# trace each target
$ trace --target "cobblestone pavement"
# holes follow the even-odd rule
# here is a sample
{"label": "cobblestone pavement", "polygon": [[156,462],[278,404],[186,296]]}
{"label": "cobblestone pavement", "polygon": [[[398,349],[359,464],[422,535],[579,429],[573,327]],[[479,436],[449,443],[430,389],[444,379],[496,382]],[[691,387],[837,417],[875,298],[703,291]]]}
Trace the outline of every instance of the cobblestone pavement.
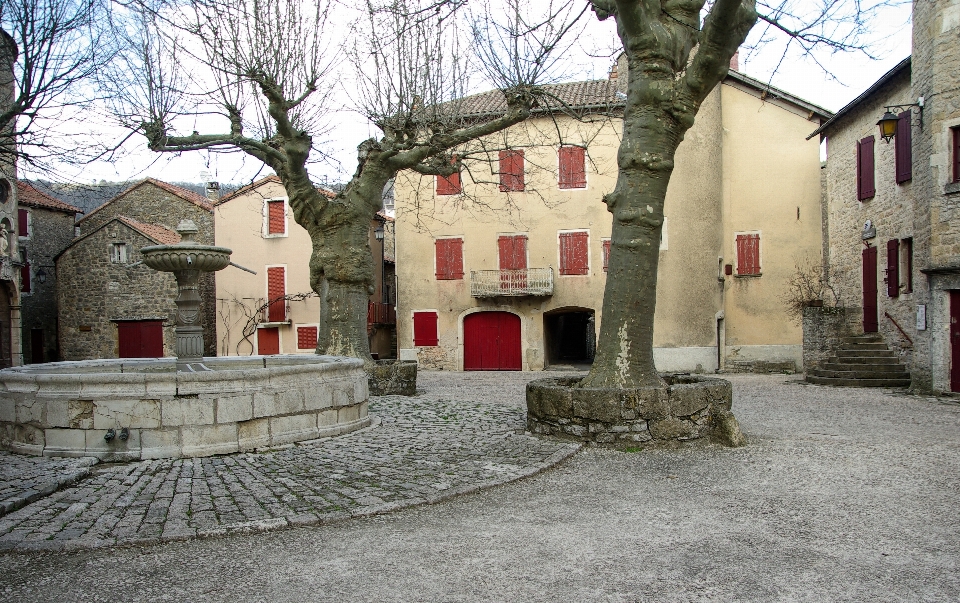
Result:
{"label": "cobblestone pavement", "polygon": [[[82,467],[86,460],[39,459],[6,453],[0,460],[4,490],[14,498],[30,492],[35,502],[0,518],[0,550],[67,549],[162,541],[319,523],[431,502],[531,475],[575,453],[577,445],[545,441],[523,435],[525,417],[520,405],[490,404],[490,391],[471,387],[469,378],[459,387],[443,386],[438,378],[427,375],[420,382],[421,395],[371,398],[370,410],[381,422],[378,426],[347,436],[291,446],[275,451],[193,459],[147,461],[129,464]],[[63,482],[82,479],[79,483],[42,498]],[[510,397],[522,396],[522,381],[515,380]]]}
{"label": "cobblestone pavement", "polygon": [[89,467],[96,463],[96,459],[89,458],[77,459],[48,458],[18,455],[0,451],[0,517],[29,503],[51,494],[65,485],[73,483],[89,475],[90,471]]}

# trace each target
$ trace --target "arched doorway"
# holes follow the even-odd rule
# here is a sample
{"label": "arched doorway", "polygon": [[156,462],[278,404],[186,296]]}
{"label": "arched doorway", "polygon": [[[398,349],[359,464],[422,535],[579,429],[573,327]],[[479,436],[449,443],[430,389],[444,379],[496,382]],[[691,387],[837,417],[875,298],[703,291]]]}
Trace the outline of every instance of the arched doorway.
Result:
{"label": "arched doorway", "polygon": [[508,312],[493,311],[473,313],[465,317],[463,322],[464,342],[464,371],[489,370],[522,370],[521,339],[521,322],[518,316]]}
{"label": "arched doorway", "polygon": [[545,313],[544,318],[545,358],[547,366],[556,365],[589,365],[593,362],[596,345],[594,311],[586,308],[562,308]]}

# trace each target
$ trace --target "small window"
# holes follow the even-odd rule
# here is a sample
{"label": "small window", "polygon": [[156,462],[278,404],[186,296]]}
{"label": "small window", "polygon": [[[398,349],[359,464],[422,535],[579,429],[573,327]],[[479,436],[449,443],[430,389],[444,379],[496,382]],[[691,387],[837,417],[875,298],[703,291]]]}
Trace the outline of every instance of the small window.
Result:
{"label": "small window", "polygon": [[423,312],[414,312],[413,316],[414,346],[438,346],[438,314],[434,311],[425,311]]}
{"label": "small window", "polygon": [[608,272],[611,243],[610,239],[602,239],[602,268],[604,272]]}
{"label": "small window", "polygon": [[[448,177],[436,176],[436,195],[453,195],[462,193],[461,175],[459,171],[452,174]],[[454,156],[451,162],[456,162],[458,157]]]}
{"label": "small window", "polygon": [[874,159],[874,144],[875,140],[872,135],[863,139],[857,143],[857,161],[856,165],[857,169],[857,188],[858,200],[863,201],[869,199],[875,196]]}
{"label": "small window", "polygon": [[112,263],[125,264],[129,262],[129,245],[126,243],[113,243],[110,247],[110,259]]}
{"label": "small window", "polygon": [[19,208],[18,211],[18,234],[20,238],[27,239],[31,237],[32,233],[32,218],[31,214],[27,209]]}
{"label": "small window", "polygon": [[952,141],[951,142],[952,170],[952,180],[955,182],[960,182],[960,126],[951,128]]}
{"label": "small window", "polygon": [[559,188],[563,189],[580,188],[586,188],[585,153],[585,148],[577,146],[564,146],[559,149]]}
{"label": "small window", "polygon": [[269,199],[264,202],[264,237],[283,237],[287,236],[286,199]]}
{"label": "small window", "polygon": [[744,276],[757,276],[761,274],[760,257],[760,233],[736,234],[737,268],[737,275]]}
{"label": "small window", "polygon": [[309,349],[311,350],[316,349],[318,341],[318,326],[301,326],[303,325],[297,327],[297,345],[298,349]]}
{"label": "small window", "polygon": [[462,279],[464,274],[463,263],[463,238],[442,238],[435,241],[436,280],[458,280]]}
{"label": "small window", "polygon": [[524,191],[525,186],[524,175],[524,151],[520,150],[506,150],[499,153],[500,191],[506,192],[513,191]]}
{"label": "small window", "polygon": [[559,235],[560,275],[589,275],[589,233],[585,231],[577,231],[575,232],[561,232]]}
{"label": "small window", "polygon": [[268,312],[268,322],[282,322],[286,320],[286,311],[285,266],[273,266],[267,268],[267,292]]}
{"label": "small window", "polygon": [[275,327],[270,327],[266,328],[261,328],[257,329],[257,343],[259,355],[272,355],[280,353],[280,337],[279,328]]}
{"label": "small window", "polygon": [[900,243],[901,267],[901,277],[903,293],[911,293],[913,290],[913,237],[902,239]]}
{"label": "small window", "polygon": [[899,296],[900,292],[900,277],[899,273],[900,257],[900,241],[897,239],[888,240],[887,247],[887,264],[886,275],[887,291],[888,297],[895,298]]}
{"label": "small window", "polygon": [[900,114],[897,126],[896,135],[894,140],[895,146],[896,182],[899,184],[912,180],[912,141],[911,112],[907,111]]}

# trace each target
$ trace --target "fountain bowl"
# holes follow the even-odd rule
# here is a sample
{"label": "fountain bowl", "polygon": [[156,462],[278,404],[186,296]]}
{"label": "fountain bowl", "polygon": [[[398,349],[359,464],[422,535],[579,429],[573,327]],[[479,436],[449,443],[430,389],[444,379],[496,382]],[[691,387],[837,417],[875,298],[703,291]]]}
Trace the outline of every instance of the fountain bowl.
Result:
{"label": "fountain bowl", "polygon": [[193,243],[180,243],[175,245],[161,245],[145,247],[141,249],[144,264],[155,270],[169,272],[188,270],[198,270],[206,272],[220,271],[230,264],[231,249]]}

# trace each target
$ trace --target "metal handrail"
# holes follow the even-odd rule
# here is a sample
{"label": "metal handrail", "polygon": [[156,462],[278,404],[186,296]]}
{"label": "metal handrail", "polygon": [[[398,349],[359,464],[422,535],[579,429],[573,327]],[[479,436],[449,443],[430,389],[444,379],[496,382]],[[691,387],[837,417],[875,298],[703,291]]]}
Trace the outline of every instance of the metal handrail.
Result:
{"label": "metal handrail", "polygon": [[549,296],[553,294],[553,286],[554,280],[552,267],[545,268],[533,268],[514,270],[487,270],[471,271],[471,296],[476,297],[527,296]]}

